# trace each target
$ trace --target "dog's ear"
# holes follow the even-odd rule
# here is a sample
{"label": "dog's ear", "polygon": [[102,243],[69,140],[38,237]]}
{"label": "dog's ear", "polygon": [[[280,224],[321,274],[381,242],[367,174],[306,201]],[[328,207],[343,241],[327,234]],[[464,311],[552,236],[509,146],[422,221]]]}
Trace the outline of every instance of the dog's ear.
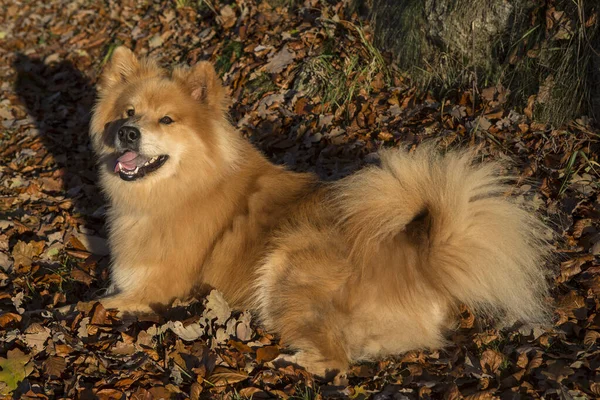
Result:
{"label": "dog's ear", "polygon": [[100,90],[105,90],[121,83],[127,82],[135,74],[139,72],[141,66],[140,62],[131,50],[124,46],[119,46],[114,50],[110,60],[104,70],[100,82]]}
{"label": "dog's ear", "polygon": [[173,71],[173,79],[178,81],[184,85],[195,100],[203,104],[222,110],[227,108],[229,100],[225,90],[212,64],[206,61],[201,61],[189,69],[185,68],[178,68]]}

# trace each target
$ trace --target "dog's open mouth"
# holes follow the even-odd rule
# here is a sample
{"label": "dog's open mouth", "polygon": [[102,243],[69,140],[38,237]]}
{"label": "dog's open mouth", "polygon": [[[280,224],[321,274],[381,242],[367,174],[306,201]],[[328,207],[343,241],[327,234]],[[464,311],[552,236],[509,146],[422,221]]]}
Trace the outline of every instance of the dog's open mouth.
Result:
{"label": "dog's open mouth", "polygon": [[120,178],[127,181],[133,181],[139,179],[152,172],[160,168],[166,161],[169,158],[168,155],[163,155],[152,157],[151,158],[138,153],[134,151],[128,150],[117,159],[114,172],[119,174]]}

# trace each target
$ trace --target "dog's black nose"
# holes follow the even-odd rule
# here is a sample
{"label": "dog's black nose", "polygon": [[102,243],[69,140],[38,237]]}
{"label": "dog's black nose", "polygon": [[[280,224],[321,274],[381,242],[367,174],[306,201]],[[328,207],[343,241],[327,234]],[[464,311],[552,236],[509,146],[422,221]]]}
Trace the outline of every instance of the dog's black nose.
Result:
{"label": "dog's black nose", "polygon": [[141,135],[140,131],[136,128],[131,126],[122,126],[118,131],[118,137],[120,142],[124,145],[137,145]]}

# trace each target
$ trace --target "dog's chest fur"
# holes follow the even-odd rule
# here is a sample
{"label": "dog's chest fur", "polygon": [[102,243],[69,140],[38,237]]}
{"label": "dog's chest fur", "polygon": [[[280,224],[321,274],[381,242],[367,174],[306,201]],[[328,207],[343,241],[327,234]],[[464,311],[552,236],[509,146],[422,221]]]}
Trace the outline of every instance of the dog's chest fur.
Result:
{"label": "dog's chest fur", "polygon": [[199,285],[219,288],[233,305],[246,305],[252,298],[253,285],[248,283],[254,278],[255,271],[268,250],[274,232],[292,211],[299,197],[311,192],[314,179],[308,175],[290,173],[266,163],[256,168],[240,168],[234,176],[224,180],[204,195],[195,194],[187,200],[166,195],[159,205],[149,210],[141,210],[137,213],[119,213],[114,211],[109,214],[110,233],[109,238],[115,266],[113,274],[118,287],[119,274],[131,282],[131,276],[139,276],[140,280],[155,275],[156,289],[148,288],[148,296],[159,296],[162,300],[186,296]]}

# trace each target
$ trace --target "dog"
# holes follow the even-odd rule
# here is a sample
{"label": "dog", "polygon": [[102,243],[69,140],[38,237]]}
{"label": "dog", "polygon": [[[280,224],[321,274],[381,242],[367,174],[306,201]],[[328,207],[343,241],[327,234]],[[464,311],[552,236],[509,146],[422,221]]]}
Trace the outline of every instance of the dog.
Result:
{"label": "dog", "polygon": [[297,173],[272,164],[234,129],[227,116],[228,98],[212,65],[206,61],[168,71],[150,59],[138,59],[130,49],[118,47],[102,73],[89,133],[98,159],[101,186],[110,203],[107,215],[112,262],[110,291],[101,301],[104,306],[126,312],[148,312],[207,288],[217,288],[233,307],[253,310],[266,328],[280,335],[281,341],[296,351],[293,361],[318,375],[347,370],[352,362],[375,359],[412,350],[443,348],[448,331],[455,328],[459,306],[463,304],[476,312],[512,321],[545,322],[549,318],[547,268],[550,247],[546,228],[539,218],[516,204],[510,195],[510,179],[502,175],[502,166],[493,162],[477,163],[473,152],[461,150],[441,154],[432,143],[419,145],[413,152],[397,149],[381,151],[381,165],[368,167],[336,182],[324,183],[311,173]]}

